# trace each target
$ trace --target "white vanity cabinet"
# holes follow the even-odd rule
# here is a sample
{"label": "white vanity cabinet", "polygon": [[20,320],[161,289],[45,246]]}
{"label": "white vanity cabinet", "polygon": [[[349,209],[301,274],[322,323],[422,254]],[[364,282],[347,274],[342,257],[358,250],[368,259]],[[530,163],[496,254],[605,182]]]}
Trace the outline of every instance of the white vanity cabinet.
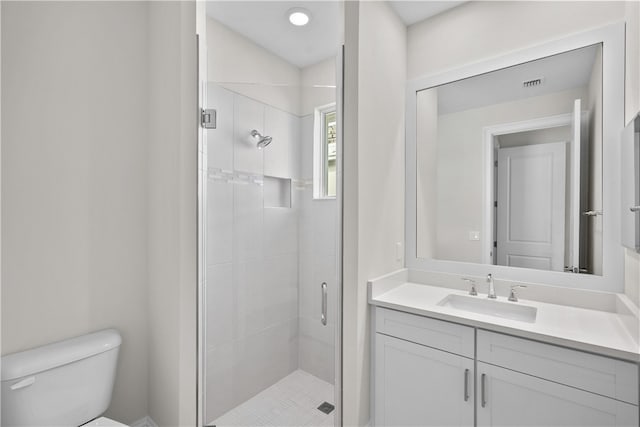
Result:
{"label": "white vanity cabinet", "polygon": [[482,330],[477,331],[477,426],[551,426],[555,427],[572,426],[620,426],[637,427],[639,414],[638,401],[638,368],[636,364],[543,343]]}
{"label": "white vanity cabinet", "polygon": [[375,426],[472,426],[474,422],[474,332],[473,328],[390,310],[377,308],[376,313],[375,342],[374,394],[373,398]]}
{"label": "white vanity cabinet", "polygon": [[560,427],[568,426],[635,427],[639,425],[639,411],[638,364],[549,344],[392,310],[375,307],[375,342],[373,387],[374,423],[375,427],[416,426],[472,426],[485,427],[494,426],[515,427],[519,426]]}
{"label": "white vanity cabinet", "polygon": [[474,418],[474,395],[473,390],[474,360],[385,335],[379,335],[376,340],[376,353],[377,369],[376,373],[375,418],[377,426],[472,426]]}
{"label": "white vanity cabinet", "polygon": [[638,427],[638,407],[633,405],[551,381],[524,374],[478,361],[477,368],[478,400],[477,427],[499,426],[508,427],[530,426],[561,427],[589,426],[596,427],[614,426]]}

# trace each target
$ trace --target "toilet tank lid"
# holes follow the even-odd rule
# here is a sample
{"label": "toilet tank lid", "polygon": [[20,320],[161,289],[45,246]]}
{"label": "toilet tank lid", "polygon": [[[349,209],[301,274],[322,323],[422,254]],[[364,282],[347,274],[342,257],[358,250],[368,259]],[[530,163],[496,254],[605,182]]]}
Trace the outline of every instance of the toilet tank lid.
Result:
{"label": "toilet tank lid", "polygon": [[24,351],[2,356],[1,365],[1,381],[12,380],[26,376],[35,374],[99,354],[117,348],[121,343],[121,337],[116,329],[108,329],[61,341]]}

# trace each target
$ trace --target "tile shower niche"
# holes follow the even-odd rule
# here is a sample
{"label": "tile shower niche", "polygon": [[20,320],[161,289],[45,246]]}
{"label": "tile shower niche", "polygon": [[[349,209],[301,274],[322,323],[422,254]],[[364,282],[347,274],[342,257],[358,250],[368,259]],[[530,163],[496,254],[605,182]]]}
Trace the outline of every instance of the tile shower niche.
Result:
{"label": "tile shower niche", "polygon": [[291,179],[266,176],[264,176],[263,190],[264,208],[291,208]]}

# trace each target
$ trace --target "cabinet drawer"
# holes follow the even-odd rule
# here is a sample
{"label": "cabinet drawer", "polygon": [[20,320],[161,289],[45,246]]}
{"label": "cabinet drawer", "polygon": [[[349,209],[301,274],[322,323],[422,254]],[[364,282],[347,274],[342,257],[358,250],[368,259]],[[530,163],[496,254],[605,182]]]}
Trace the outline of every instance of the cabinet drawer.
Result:
{"label": "cabinet drawer", "polygon": [[474,328],[397,311],[376,307],[376,332],[381,333],[416,343],[453,353],[470,358],[474,358]]}
{"label": "cabinet drawer", "polygon": [[638,366],[635,364],[553,345],[486,331],[478,330],[477,339],[477,358],[479,362],[485,362],[538,377],[630,403],[638,406]]}

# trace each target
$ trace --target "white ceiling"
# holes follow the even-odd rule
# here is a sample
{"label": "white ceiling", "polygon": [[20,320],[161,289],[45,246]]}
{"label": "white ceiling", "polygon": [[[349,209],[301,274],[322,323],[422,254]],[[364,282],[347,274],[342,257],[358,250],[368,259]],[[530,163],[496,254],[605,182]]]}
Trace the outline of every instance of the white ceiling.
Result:
{"label": "white ceiling", "polygon": [[[582,87],[588,84],[599,45],[595,45],[534,61],[466,79],[438,87],[438,114],[444,114],[532,97]],[[523,87],[523,82],[539,78],[544,81],[541,85],[527,88]]]}
{"label": "white ceiling", "polygon": [[[306,0],[286,1],[255,0],[251,1],[237,0],[233,1],[215,0],[207,2],[207,15],[297,67],[303,68],[336,55],[343,38],[343,19],[341,2],[333,0],[322,0],[310,1]],[[460,1],[397,1],[393,0],[389,2],[394,10],[407,26],[466,2]],[[287,11],[295,7],[301,7],[311,11],[311,21],[305,27],[295,27],[289,23]]]}
{"label": "white ceiling", "polygon": [[415,0],[411,1],[397,0],[390,0],[389,2],[396,13],[400,17],[404,23],[408,26],[434,16],[447,10],[458,6],[461,4],[466,3],[466,1],[421,1]]}
{"label": "white ceiling", "polygon": [[[216,1],[207,1],[207,15],[244,36],[295,66],[303,68],[337,55],[342,41],[342,19],[340,3],[336,1]],[[289,23],[287,11],[295,7],[301,7],[311,12],[311,20],[306,26],[296,27]]]}

